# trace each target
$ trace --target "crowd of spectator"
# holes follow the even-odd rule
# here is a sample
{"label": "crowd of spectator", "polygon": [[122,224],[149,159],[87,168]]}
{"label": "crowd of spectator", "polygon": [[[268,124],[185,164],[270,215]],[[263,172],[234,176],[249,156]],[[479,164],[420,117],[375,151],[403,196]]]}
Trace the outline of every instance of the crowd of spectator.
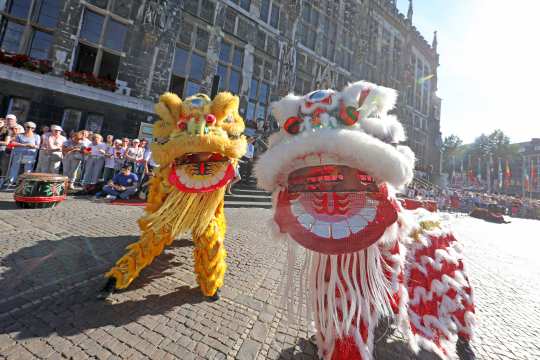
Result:
{"label": "crowd of spectator", "polygon": [[[152,168],[156,166],[146,139],[131,139],[127,138],[115,139],[113,135],[107,135],[104,142],[102,135],[87,130],[73,131],[66,137],[62,128],[58,125],[44,126],[36,132],[36,124],[32,122],[27,122],[22,125],[18,124],[16,116],[11,114],[5,118],[0,118],[0,188],[5,188],[15,184],[19,175],[23,172],[35,172],[55,174],[61,174],[69,178],[69,189],[81,188],[89,192],[97,192],[99,184],[105,184],[104,191],[111,198],[121,195],[125,197],[134,193],[138,188],[152,172]],[[129,172],[129,189],[127,193],[124,185],[115,185],[115,181],[125,183],[121,177]],[[106,191],[115,188],[114,192]]]}
{"label": "crowd of spectator", "polygon": [[470,213],[475,208],[480,208],[500,211],[504,214],[509,216],[533,219],[540,219],[540,200],[502,194],[490,194],[483,192],[460,189],[444,189],[434,186],[430,187],[413,183],[403,192],[405,196],[412,199],[436,201],[438,210],[466,213]]}

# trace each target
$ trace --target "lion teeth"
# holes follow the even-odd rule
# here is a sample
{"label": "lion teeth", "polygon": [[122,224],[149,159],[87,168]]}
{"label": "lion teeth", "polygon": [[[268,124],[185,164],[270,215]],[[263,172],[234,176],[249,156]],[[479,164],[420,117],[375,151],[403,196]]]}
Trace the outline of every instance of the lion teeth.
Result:
{"label": "lion teeth", "polygon": [[331,226],[329,223],[321,221],[317,221],[312,227],[311,231],[316,235],[320,237],[327,238],[329,238],[331,234]]}
{"label": "lion teeth", "polygon": [[332,238],[335,239],[340,239],[348,237],[350,233],[349,228],[349,227],[346,221],[342,221],[338,223],[333,223],[331,228],[332,232]]}
{"label": "lion teeth", "polygon": [[300,224],[305,228],[308,230],[310,230],[315,220],[312,216],[306,213],[301,215],[297,217],[297,219]]}
{"label": "lion teeth", "polygon": [[291,207],[291,210],[293,214],[297,217],[305,213],[305,212],[300,202],[294,202]]}
{"label": "lion teeth", "polygon": [[360,215],[355,215],[347,219],[348,224],[350,229],[353,234],[356,234],[367,226],[367,222],[365,218]]}

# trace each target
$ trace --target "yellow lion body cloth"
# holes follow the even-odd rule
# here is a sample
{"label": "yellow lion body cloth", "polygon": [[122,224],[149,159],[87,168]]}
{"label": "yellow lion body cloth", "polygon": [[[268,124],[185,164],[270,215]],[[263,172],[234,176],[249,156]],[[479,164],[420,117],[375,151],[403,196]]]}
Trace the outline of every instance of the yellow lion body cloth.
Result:
{"label": "yellow lion body cloth", "polygon": [[235,175],[235,167],[246,150],[246,138],[242,135],[244,123],[238,112],[239,99],[226,91],[218,94],[212,101],[204,94],[196,94],[182,101],[176,94],[164,93],[155,108],[160,119],[154,126],[153,132],[152,155],[159,167],[151,180],[145,213],[138,221],[141,232],[140,240],[127,246],[127,251],[105,275],[114,280],[117,289],[127,288],[146,266],[181,234],[191,231],[194,243],[195,274],[203,295],[213,297],[222,285],[226,269],[224,241],[226,226],[224,211],[224,196],[225,188]]}

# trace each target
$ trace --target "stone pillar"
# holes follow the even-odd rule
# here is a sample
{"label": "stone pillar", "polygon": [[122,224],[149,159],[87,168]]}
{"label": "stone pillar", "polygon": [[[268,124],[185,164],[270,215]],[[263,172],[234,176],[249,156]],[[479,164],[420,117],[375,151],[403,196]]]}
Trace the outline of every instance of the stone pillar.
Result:
{"label": "stone pillar", "polygon": [[210,95],[214,75],[217,73],[217,69],[219,60],[219,56],[221,40],[223,37],[223,33],[219,26],[209,26],[205,29],[209,32],[209,41],[206,59],[206,64],[203,78],[201,84],[201,92]]}

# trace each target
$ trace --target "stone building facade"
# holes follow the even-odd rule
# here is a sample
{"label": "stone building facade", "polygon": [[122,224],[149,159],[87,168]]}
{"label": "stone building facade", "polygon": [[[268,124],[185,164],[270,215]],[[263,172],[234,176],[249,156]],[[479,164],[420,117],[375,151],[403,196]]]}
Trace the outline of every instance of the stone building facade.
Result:
{"label": "stone building facade", "polygon": [[[170,90],[184,97],[197,92],[210,93],[214,87],[240,95],[242,113],[248,122],[261,130],[270,128],[269,103],[288,92],[305,93],[321,87],[343,87],[347,82],[364,79],[395,88],[400,92],[397,113],[405,124],[409,137],[409,143],[418,155],[420,167],[431,167],[437,174],[440,169],[440,100],[436,95],[438,58],[435,41],[429,45],[412,24],[412,3],[407,17],[399,13],[394,0],[45,0],[0,0],[1,12],[0,47],[10,54],[25,54],[35,59],[48,59],[53,67],[50,73],[42,74],[0,63],[0,113],[18,112],[21,117],[41,124],[62,123],[66,129],[88,128],[117,135],[137,136],[141,123],[152,122],[152,108],[158,94]],[[97,78],[115,81],[119,88],[114,92],[96,88],[73,78],[74,74],[91,73]]]}

